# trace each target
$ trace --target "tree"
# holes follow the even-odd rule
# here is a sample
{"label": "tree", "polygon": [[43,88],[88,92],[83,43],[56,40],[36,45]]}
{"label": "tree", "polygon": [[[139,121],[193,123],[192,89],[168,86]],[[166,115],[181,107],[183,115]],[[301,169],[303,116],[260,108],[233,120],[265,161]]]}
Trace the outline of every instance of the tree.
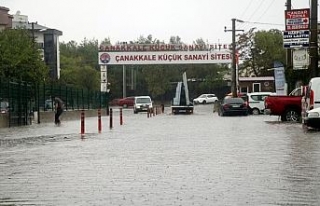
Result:
{"label": "tree", "polygon": [[93,40],[88,40],[85,38],[80,44],[78,48],[78,53],[81,58],[81,64],[84,65],[88,65],[97,70],[101,69],[99,67],[97,55],[98,53],[98,40],[92,39]]}
{"label": "tree", "polygon": [[99,89],[100,87],[100,80],[99,82],[100,73],[98,72],[94,69],[89,66],[85,66],[80,68],[79,68],[75,74],[77,82],[78,85],[82,85],[84,89],[85,88],[90,91],[95,91]]}
{"label": "tree", "polygon": [[91,90],[98,90],[100,86],[99,84],[100,80],[99,73],[100,68],[99,68],[97,55],[98,53],[98,40],[90,40],[84,39],[79,45],[75,42],[71,41],[67,43],[60,43],[61,75],[60,82],[66,84],[70,84]]}
{"label": "tree", "polygon": [[8,78],[15,79],[21,81],[33,82],[35,83],[44,81],[47,76],[48,78],[48,70],[45,64],[42,59],[40,52],[35,43],[31,37],[28,31],[24,29],[16,29],[14,30],[5,30],[0,33],[0,76],[3,78]]}
{"label": "tree", "polygon": [[267,69],[273,68],[274,61],[282,62],[284,65],[285,59],[285,50],[283,47],[283,39],[281,31],[273,29],[266,31],[262,30],[262,31],[253,32],[253,28],[250,31],[239,36],[239,40],[237,43],[240,54],[240,58],[243,59],[243,62],[240,69],[241,71],[245,71],[246,75],[254,74],[256,76],[263,76],[267,75],[269,76],[273,73]]}

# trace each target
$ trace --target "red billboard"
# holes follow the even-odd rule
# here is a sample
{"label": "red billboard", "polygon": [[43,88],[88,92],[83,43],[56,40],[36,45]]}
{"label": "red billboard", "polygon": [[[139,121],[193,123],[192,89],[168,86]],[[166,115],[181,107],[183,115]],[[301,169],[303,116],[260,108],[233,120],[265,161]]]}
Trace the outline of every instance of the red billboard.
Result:
{"label": "red billboard", "polygon": [[285,21],[286,31],[305,30],[309,30],[309,29],[310,9],[309,8],[305,9],[301,9],[289,10],[285,10]]}

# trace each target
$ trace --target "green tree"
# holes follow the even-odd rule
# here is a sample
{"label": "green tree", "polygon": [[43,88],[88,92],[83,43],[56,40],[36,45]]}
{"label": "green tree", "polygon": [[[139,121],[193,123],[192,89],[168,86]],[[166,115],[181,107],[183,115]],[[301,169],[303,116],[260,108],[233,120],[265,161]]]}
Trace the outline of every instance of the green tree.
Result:
{"label": "green tree", "polygon": [[90,91],[94,91],[99,90],[100,86],[100,73],[96,71],[96,70],[89,66],[85,66],[78,69],[75,74],[77,81],[78,85],[82,85],[82,86]]}
{"label": "green tree", "polygon": [[78,53],[81,58],[81,64],[84,65],[88,65],[97,70],[99,70],[98,57],[98,40],[92,39],[93,40],[88,40],[85,38],[80,44],[78,48]]}
{"label": "green tree", "polygon": [[85,39],[79,44],[73,41],[66,43],[60,43],[61,75],[60,82],[66,84],[71,84],[82,88],[86,88],[90,90],[99,90],[100,86],[100,81],[98,59],[98,40],[89,40]]}
{"label": "green tree", "polygon": [[240,52],[240,58],[244,60],[241,66],[240,71],[244,72],[248,76],[253,73],[256,76],[263,76],[267,75],[269,76],[273,74],[272,71],[267,70],[273,67],[274,61],[282,62],[284,65],[285,59],[285,50],[283,47],[283,39],[281,31],[273,29],[266,31],[262,30],[262,31],[253,32],[253,29],[249,30],[250,31],[239,36],[239,41],[237,42],[238,48]]}
{"label": "green tree", "polygon": [[48,76],[48,70],[45,64],[42,59],[40,52],[35,43],[31,37],[28,31],[24,29],[17,29],[13,30],[5,30],[0,33],[0,76],[2,77],[25,81],[30,82],[40,82],[45,80]]}

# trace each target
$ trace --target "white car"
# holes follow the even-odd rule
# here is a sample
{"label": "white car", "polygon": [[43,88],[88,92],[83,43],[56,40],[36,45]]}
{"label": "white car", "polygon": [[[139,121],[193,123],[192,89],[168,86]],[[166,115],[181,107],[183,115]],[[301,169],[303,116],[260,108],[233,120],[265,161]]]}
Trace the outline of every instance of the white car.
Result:
{"label": "white car", "polygon": [[138,112],[147,111],[150,109],[153,109],[153,104],[151,99],[150,96],[138,96],[136,97],[135,97],[133,109],[134,109],[134,114],[137,114]]}
{"label": "white car", "polygon": [[203,94],[193,100],[193,103],[196,104],[201,104],[214,103],[218,101],[218,99],[215,94]]}
{"label": "white car", "polygon": [[246,94],[248,98],[248,102],[247,102],[249,107],[250,113],[252,113],[254,115],[263,114],[264,112],[265,107],[264,100],[267,96],[274,95],[277,93],[267,92],[254,92],[252,93],[248,93]]}
{"label": "white car", "polygon": [[304,125],[308,126],[309,127],[320,129],[320,107],[313,109],[306,112],[306,116],[303,120]]}

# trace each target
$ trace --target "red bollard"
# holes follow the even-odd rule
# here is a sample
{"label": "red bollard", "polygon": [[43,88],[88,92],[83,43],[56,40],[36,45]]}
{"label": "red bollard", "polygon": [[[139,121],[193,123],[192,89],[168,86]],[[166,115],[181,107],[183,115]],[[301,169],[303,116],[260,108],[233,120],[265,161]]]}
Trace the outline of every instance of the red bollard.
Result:
{"label": "red bollard", "polygon": [[110,108],[110,113],[109,111],[110,119],[110,123],[109,126],[111,130],[113,127],[113,115],[112,108]]}
{"label": "red bollard", "polygon": [[101,111],[102,110],[98,109],[98,132],[101,133],[102,128],[101,115]]}
{"label": "red bollard", "polygon": [[122,108],[120,108],[120,125],[123,125],[123,119]]}
{"label": "red bollard", "polygon": [[81,135],[83,136],[85,133],[85,114],[83,109],[81,112]]}

